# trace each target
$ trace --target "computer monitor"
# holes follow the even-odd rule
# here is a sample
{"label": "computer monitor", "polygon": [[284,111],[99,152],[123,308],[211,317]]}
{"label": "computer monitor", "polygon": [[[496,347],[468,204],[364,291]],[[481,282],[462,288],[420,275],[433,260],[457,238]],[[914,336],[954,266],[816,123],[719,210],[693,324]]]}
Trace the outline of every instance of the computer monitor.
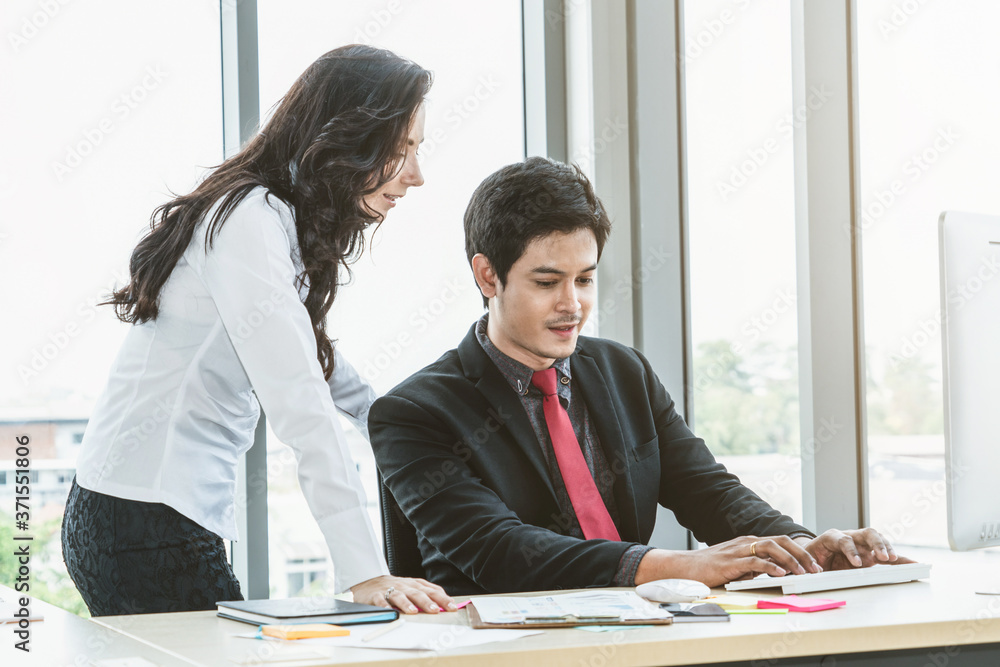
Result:
{"label": "computer monitor", "polygon": [[947,211],[939,219],[942,320],[945,451],[948,529],[951,549],[958,551],[1000,545],[1000,216],[993,216]]}

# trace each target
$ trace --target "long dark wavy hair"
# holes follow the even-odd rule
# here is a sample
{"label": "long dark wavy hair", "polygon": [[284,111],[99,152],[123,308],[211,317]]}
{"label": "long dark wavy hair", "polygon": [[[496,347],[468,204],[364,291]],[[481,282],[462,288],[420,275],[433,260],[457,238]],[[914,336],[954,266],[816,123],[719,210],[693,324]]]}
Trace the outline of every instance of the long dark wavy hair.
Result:
{"label": "long dark wavy hair", "polygon": [[381,223],[382,216],[368,207],[363,198],[391,180],[402,166],[410,124],[431,86],[431,72],[386,50],[362,45],[350,45],[325,53],[302,74],[278,104],[266,125],[240,152],[222,163],[189,194],[177,197],[153,211],[149,232],[137,245],[130,258],[130,282],[110,295],[102,305],[113,305],[120,321],[135,324],[157,319],[160,290],[191,241],[196,227],[216,202],[222,201],[206,227],[205,242],[207,250],[235,207],[258,185],[287,204],[294,212],[303,272],[297,277],[298,287],[309,285],[305,302],[317,341],[318,359],[328,380],[333,371],[333,345],[326,333],[325,317],[334,301],[343,269],[349,277],[349,265],[364,252],[364,231],[371,223]]}

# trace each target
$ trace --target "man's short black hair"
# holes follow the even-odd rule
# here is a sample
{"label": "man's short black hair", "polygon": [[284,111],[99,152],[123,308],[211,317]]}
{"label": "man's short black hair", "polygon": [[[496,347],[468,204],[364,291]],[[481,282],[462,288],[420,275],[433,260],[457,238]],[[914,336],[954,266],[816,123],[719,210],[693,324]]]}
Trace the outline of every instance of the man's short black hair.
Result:
{"label": "man's short black hair", "polygon": [[[473,194],[465,214],[464,223],[467,256],[470,262],[477,253],[482,253],[489,261],[501,285],[505,284],[511,267],[522,256],[530,242],[554,232],[571,233],[581,229],[589,229],[595,234],[599,259],[610,232],[611,224],[604,207],[596,195],[590,182],[579,168],[542,157],[530,157],[524,161],[503,167],[485,179]],[[484,295],[484,306],[489,303]]]}

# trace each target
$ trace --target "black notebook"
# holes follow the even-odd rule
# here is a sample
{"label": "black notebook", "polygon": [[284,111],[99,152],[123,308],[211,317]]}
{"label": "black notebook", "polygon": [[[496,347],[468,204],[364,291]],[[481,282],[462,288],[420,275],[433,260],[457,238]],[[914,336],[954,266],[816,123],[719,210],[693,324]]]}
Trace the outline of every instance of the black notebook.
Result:
{"label": "black notebook", "polygon": [[218,616],[255,625],[270,624],[329,623],[340,625],[387,622],[395,620],[400,616],[397,610],[346,601],[328,597],[305,597],[299,598],[234,601],[217,601]]}

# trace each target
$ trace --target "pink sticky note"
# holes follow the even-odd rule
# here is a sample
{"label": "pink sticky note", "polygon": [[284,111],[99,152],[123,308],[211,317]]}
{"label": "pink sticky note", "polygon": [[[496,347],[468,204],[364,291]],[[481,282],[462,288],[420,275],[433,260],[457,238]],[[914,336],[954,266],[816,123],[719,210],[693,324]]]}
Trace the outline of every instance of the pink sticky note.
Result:
{"label": "pink sticky note", "polygon": [[838,600],[817,598],[801,598],[796,595],[791,595],[779,598],[763,599],[758,601],[758,609],[787,609],[793,612],[812,612],[830,609],[846,605],[846,601],[842,600]]}
{"label": "pink sticky note", "polygon": [[472,602],[472,600],[470,599],[463,602],[457,603],[456,602],[456,607],[455,611],[459,610],[463,608]]}

